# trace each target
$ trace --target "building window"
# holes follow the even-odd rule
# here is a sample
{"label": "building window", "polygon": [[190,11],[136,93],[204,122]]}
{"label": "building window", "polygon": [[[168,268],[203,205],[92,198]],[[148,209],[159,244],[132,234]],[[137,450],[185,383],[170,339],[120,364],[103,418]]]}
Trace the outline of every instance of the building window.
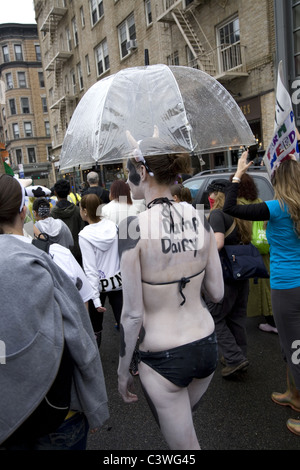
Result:
{"label": "building window", "polygon": [[27,150],[28,159],[29,163],[36,163],[36,159],[35,148],[33,147],[29,148]]}
{"label": "building window", "polygon": [[151,25],[152,23],[152,17],[151,4],[151,0],[145,0],[145,6],[146,22],[147,26]]}
{"label": "building window", "polygon": [[133,40],[136,39],[136,32],[135,27],[134,14],[132,13],[126,20],[122,22],[118,29],[119,42],[121,58],[122,58],[129,54],[129,52],[127,48],[127,41]]}
{"label": "building window", "polygon": [[15,46],[14,44],[15,60],[18,61],[23,61],[23,59],[22,46],[20,44],[16,44]]}
{"label": "building window", "polygon": [[40,85],[40,88],[45,88],[45,85],[44,76],[43,72],[38,72],[39,81]]}
{"label": "building window", "polygon": [[66,28],[66,35],[67,41],[68,51],[71,52],[72,50],[72,43],[70,29],[68,28]]}
{"label": "building window", "polygon": [[75,16],[72,20],[72,24],[73,32],[74,43],[75,47],[78,46],[78,37],[77,24]]}
{"label": "building window", "polygon": [[7,73],[6,76],[6,85],[8,90],[13,88],[13,82],[12,73]]}
{"label": "building window", "polygon": [[40,45],[35,45],[36,59],[37,61],[41,62],[42,58],[41,60],[41,52]]}
{"label": "building window", "polygon": [[51,133],[50,132],[50,125],[49,121],[45,121],[45,135],[48,137],[50,137]]}
{"label": "building window", "polygon": [[48,161],[51,161],[52,148],[51,144],[50,146],[47,146],[46,149],[47,157]]}
{"label": "building window", "polygon": [[300,76],[300,3],[297,2],[292,8],[293,8],[293,34],[294,52],[295,74],[296,76]]}
{"label": "building window", "polygon": [[30,112],[29,103],[29,99],[27,97],[23,97],[22,99],[21,97],[21,109],[23,114],[29,114]]}
{"label": "building window", "polygon": [[197,60],[191,50],[189,46],[187,44],[186,49],[186,56],[187,66],[198,69],[199,67],[197,61]]}
{"label": "building window", "polygon": [[18,78],[18,82],[19,88],[26,88],[26,77],[25,72],[18,72],[17,74]]}
{"label": "building window", "polygon": [[3,45],[5,46],[2,46],[3,60],[4,62],[8,62],[10,61],[9,50],[8,46],[7,45]]}
{"label": "building window", "polygon": [[65,75],[64,84],[64,90],[65,94],[69,94],[69,80],[67,75]]}
{"label": "building window", "polygon": [[16,113],[16,110],[15,99],[9,99],[10,114],[13,115],[17,114]]}
{"label": "building window", "polygon": [[80,15],[82,28],[86,27],[85,26],[85,18],[84,13],[82,5],[80,8]]}
{"label": "building window", "polygon": [[71,78],[71,82],[73,89],[73,95],[76,95],[77,90],[76,89],[76,78],[75,73],[73,68],[70,73]]}
{"label": "building window", "polygon": [[23,163],[22,150],[23,149],[15,149],[16,159],[16,161],[18,165]]}
{"label": "building window", "polygon": [[43,113],[47,113],[48,112],[47,101],[46,97],[41,97],[42,103],[42,105]]}
{"label": "building window", "polygon": [[32,127],[32,123],[30,122],[24,122],[24,133],[25,137],[31,137],[33,136]]}
{"label": "building window", "polygon": [[86,67],[87,75],[90,75],[91,72],[89,58],[88,53],[85,57],[85,61]]}
{"label": "building window", "polygon": [[219,59],[220,71],[223,72],[230,70],[238,66],[242,65],[241,51],[240,42],[240,37],[239,18],[234,18],[221,26],[217,30],[217,35],[218,55]]}
{"label": "building window", "polygon": [[19,125],[17,123],[13,123],[15,124],[12,124],[13,133],[14,139],[19,139],[20,137],[19,129]]}
{"label": "building window", "polygon": [[175,51],[175,52],[168,56],[167,57],[167,65],[179,65],[179,55],[178,51]]}
{"label": "building window", "polygon": [[106,39],[95,49],[95,53],[97,72],[97,76],[99,76],[108,70],[110,65],[109,63],[109,59],[108,50],[107,40]]}
{"label": "building window", "polygon": [[104,13],[103,0],[90,0],[91,21],[93,27],[104,15]]}
{"label": "building window", "polygon": [[80,90],[83,90],[83,80],[81,64],[80,62],[78,65],[77,63],[77,71],[79,84]]}

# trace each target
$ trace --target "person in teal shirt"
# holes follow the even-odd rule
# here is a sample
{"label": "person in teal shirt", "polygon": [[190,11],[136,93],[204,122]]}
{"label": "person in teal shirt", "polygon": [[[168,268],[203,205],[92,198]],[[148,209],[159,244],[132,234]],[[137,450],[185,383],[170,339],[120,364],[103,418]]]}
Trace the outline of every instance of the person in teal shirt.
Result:
{"label": "person in teal shirt", "polygon": [[[230,215],[247,220],[268,220],[266,233],[270,249],[270,277],[272,308],[284,359],[287,364],[287,389],[285,393],[272,392],[271,399],[279,405],[289,406],[293,409],[300,412],[300,281],[300,164],[292,155],[280,163],[273,175],[271,181],[274,188],[275,200],[249,205],[237,205],[236,200],[240,179],[253,162],[247,163],[248,151],[245,151],[239,160],[237,170],[232,180],[232,184],[227,193],[223,210]],[[289,430],[300,436],[300,420],[288,419],[287,426]]]}

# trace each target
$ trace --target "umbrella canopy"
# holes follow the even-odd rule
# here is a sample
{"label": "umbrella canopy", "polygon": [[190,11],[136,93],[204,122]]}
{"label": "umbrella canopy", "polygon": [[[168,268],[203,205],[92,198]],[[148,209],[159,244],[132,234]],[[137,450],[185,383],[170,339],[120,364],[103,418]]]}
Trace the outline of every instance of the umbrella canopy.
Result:
{"label": "umbrella canopy", "polygon": [[158,130],[157,146],[152,142],[150,147],[142,150],[145,156],[165,153],[166,147],[169,153],[185,152],[207,153],[256,143],[252,132],[244,116],[236,102],[224,87],[211,76],[204,72],[190,67],[170,66],[160,64],[123,69],[115,74],[101,80],[92,86],[84,95],[77,106],[68,127],[63,144],[60,160],[60,169],[64,170],[81,165],[86,167],[99,163],[109,163],[118,162],[130,156],[133,149],[128,134],[138,141],[152,137],[154,128]]}

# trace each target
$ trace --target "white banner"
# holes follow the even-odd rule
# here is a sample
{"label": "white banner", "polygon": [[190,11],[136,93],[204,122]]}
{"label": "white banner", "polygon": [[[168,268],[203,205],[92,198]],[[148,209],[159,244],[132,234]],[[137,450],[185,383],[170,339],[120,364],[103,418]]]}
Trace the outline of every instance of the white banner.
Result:
{"label": "white banner", "polygon": [[263,159],[270,178],[272,177],[275,170],[283,160],[288,159],[290,154],[295,155],[296,159],[299,160],[298,133],[296,129],[294,115],[290,96],[283,83],[282,61],[280,62],[278,68],[278,76],[276,94],[275,119],[275,124],[274,135],[270,143]]}

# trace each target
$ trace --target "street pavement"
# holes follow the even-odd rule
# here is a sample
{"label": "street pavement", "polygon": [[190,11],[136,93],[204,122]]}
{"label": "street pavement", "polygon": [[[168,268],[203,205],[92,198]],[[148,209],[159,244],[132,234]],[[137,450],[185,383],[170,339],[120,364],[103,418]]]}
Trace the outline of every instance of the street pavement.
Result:
{"label": "street pavement", "polygon": [[[212,381],[194,417],[195,427],[202,450],[300,450],[300,436],[296,436],[287,429],[286,422],[289,417],[300,419],[300,414],[287,407],[280,406],[273,403],[270,397],[273,391],[284,392],[286,384],[286,368],[281,356],[278,335],[259,331],[258,326],[261,317],[247,318],[248,351],[249,369],[234,380],[221,378],[221,364],[219,364]],[[123,402],[117,391],[117,373],[119,346],[119,333],[114,327],[114,318],[108,303],[105,319],[100,352],[106,383],[110,413],[110,418],[98,433],[89,435],[88,450],[168,451],[168,448],[149,409],[141,389],[138,376],[134,378],[139,401],[130,405]]]}

